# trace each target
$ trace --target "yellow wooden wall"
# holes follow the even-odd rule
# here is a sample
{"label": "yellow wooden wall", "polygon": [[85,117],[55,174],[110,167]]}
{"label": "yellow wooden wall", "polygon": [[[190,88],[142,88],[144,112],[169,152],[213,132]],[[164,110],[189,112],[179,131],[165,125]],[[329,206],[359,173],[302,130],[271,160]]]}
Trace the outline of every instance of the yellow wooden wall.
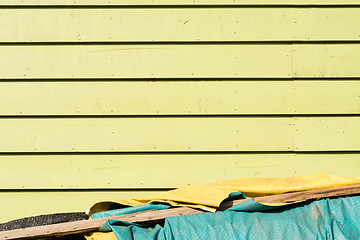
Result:
{"label": "yellow wooden wall", "polygon": [[318,173],[326,173],[344,176],[360,176],[360,2],[356,0],[112,0],[0,0],[0,222],[37,214],[71,211],[84,211],[95,201],[143,196],[186,185],[249,177],[284,177]]}

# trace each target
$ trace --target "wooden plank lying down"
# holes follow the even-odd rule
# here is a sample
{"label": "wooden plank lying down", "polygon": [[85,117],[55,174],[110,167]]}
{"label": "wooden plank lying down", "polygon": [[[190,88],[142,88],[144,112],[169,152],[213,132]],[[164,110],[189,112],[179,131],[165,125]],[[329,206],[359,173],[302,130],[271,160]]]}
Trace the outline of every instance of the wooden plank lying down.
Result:
{"label": "wooden plank lying down", "polygon": [[[13,239],[31,239],[43,237],[56,236],[95,231],[99,229],[107,220],[118,220],[135,223],[138,222],[145,222],[161,220],[169,217],[193,214],[202,212],[204,211],[194,209],[187,207],[179,207],[177,208],[173,208],[162,210],[153,211],[151,210],[130,214],[118,216],[72,222],[62,223],[44,226],[34,227],[0,232],[0,239],[4,239],[8,240]],[[255,201],[263,203],[289,203],[313,199],[317,199],[329,197],[336,197],[360,194],[360,184],[353,185],[338,187],[305,191],[266,196],[254,198]],[[219,210],[223,210],[245,201],[249,199],[242,199],[240,200],[226,201],[220,205]]]}
{"label": "wooden plank lying down", "polygon": [[[325,198],[330,198],[360,194],[360,184],[355,184],[357,185],[352,185],[337,187],[320,189],[304,191],[295,192],[268,196],[258,197],[253,198],[256,202],[263,203],[271,204],[292,203],[309,200]],[[236,205],[249,199],[241,199],[239,200],[235,200],[223,202],[220,206],[218,210],[224,210]]]}
{"label": "wooden plank lying down", "polygon": [[203,211],[190,208],[186,207],[180,207],[178,208],[174,208],[162,210],[159,210],[155,212],[151,210],[129,214],[118,216],[87,220],[63,223],[48,225],[12,230],[8,231],[0,232],[0,239],[4,239],[8,240],[13,239],[30,239],[44,237],[56,236],[80,233],[94,231],[98,230],[101,226],[105,224],[107,220],[117,220],[129,222],[145,222],[161,220],[167,217],[193,214],[203,212]]}

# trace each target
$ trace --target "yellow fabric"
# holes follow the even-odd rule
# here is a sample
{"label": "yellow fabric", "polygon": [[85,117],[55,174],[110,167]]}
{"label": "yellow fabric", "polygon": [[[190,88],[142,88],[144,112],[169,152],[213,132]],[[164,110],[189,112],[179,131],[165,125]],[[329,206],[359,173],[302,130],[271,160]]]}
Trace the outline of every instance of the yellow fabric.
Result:
{"label": "yellow fabric", "polygon": [[214,212],[221,202],[232,192],[242,192],[249,198],[283,193],[309,190],[333,187],[356,184],[360,184],[360,178],[355,178],[341,177],[332,175],[320,174],[315,175],[311,175],[285,178],[250,178],[231,180],[208,184],[188,186],[158,194],[147,198],[135,198],[118,200],[111,202],[101,202],[97,203],[90,208],[90,213],[93,213],[107,210],[112,203],[117,203],[130,206],[136,206],[152,202],[158,202],[167,203],[176,206],[189,206]]}
{"label": "yellow fabric", "polygon": [[[188,186],[155,195],[148,198],[135,198],[118,200],[111,202],[101,202],[97,203],[90,208],[91,213],[107,210],[112,203],[119,203],[124,205],[135,206],[152,202],[161,202],[168,203],[174,206],[188,206],[200,208],[211,211],[214,211],[225,198],[232,192],[238,191],[243,193],[248,197],[255,197],[292,192],[309,190],[343,186],[347,185],[360,184],[360,178],[350,178],[331,175],[319,174],[313,175],[284,178],[253,178],[239,179],[208,184]],[[89,240],[117,240],[116,236],[112,232],[108,233],[103,233],[99,232],[84,236]]]}
{"label": "yellow fabric", "polygon": [[118,240],[116,236],[113,232],[94,232],[92,233],[85,233],[84,235],[87,240]]}

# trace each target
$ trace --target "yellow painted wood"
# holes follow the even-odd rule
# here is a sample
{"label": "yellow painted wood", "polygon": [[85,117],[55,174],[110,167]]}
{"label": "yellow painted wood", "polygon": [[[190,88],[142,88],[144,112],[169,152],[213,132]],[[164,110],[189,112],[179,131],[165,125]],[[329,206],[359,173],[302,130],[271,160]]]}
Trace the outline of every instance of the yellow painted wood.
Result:
{"label": "yellow painted wood", "polygon": [[0,223],[9,221],[20,218],[34,216],[44,214],[50,214],[66,212],[85,212],[93,204],[99,201],[103,201],[121,199],[125,199],[133,197],[145,197],[160,193],[160,191],[148,191],[145,190],[141,191],[93,191],[71,192],[60,191],[28,192],[24,191],[12,192],[0,192]]}
{"label": "yellow painted wood", "polygon": [[194,118],[85,118],[76,119],[72,118],[62,119],[0,119],[0,130],[2,142],[0,152],[108,152],[177,151],[291,151],[295,145],[295,150],[302,151],[320,151],[359,150],[360,118],[354,117],[322,117],[293,119],[285,117],[268,118],[264,117],[260,118],[233,118],[216,117],[204,118],[196,117]]}
{"label": "yellow painted wood", "polygon": [[286,81],[278,80],[276,81],[170,81],[151,82],[135,81],[93,82],[89,81],[73,82],[0,82],[0,115],[84,115],[161,115],[228,114],[349,114],[360,113],[360,81]]}
{"label": "yellow painted wood", "polygon": [[0,152],[105,152],[133,152],[150,151],[154,152],[161,151],[282,151],[293,150],[293,128],[291,118],[227,118],[219,117],[203,118],[199,117],[193,118],[154,118],[100,118],[32,119],[0,119],[0,137],[1,141]]}
{"label": "yellow painted wood", "polygon": [[[294,105],[293,109],[295,114],[300,114],[304,113],[309,114],[358,114],[360,111],[360,99],[359,95],[360,91],[360,82],[356,80],[354,81],[312,81],[294,81],[294,93],[292,96],[294,101]],[[281,99],[286,100],[285,96]]]}
{"label": "yellow painted wood", "polygon": [[[359,40],[360,36],[359,32],[360,26],[360,13],[359,8],[297,8],[294,12],[294,26],[292,26],[294,33],[294,39],[305,40],[352,40],[350,39]],[[286,12],[289,10],[283,10]],[[274,22],[274,19],[270,20]],[[261,28],[263,29],[264,24]]]}
{"label": "yellow painted wood", "polygon": [[295,151],[326,151],[330,150],[347,151],[360,151],[360,117],[325,117],[323,118],[299,118],[294,121],[295,122],[294,145]]}
{"label": "yellow painted wood", "polygon": [[[243,45],[126,45],[102,46],[0,46],[0,62],[2,66],[0,73],[2,79],[23,78],[137,78],[209,77],[213,78],[220,77],[278,77],[289,78],[292,72],[290,45],[258,45]],[[360,44],[309,44],[303,45],[297,44],[293,47],[293,76],[298,77],[360,77]]]}
{"label": "yellow painted wood", "polygon": [[112,6],[116,5],[120,6],[139,5],[151,6],[154,5],[208,5],[249,5],[278,5],[278,4],[295,5],[360,5],[358,0],[290,0],[222,0],[75,0],[56,0],[58,1],[50,0],[0,0],[0,4],[5,6],[9,5],[30,6],[46,6],[69,5],[79,6],[83,5],[88,6],[86,5]]}
{"label": "yellow painted wood", "polygon": [[166,9],[161,8],[141,9],[80,9],[47,9],[0,9],[0,42],[75,42],[98,41],[107,42],[162,41],[260,41],[319,40],[359,40],[360,12],[357,8],[229,8],[212,8],[200,9],[180,8]]}
{"label": "yellow painted wood", "polygon": [[100,45],[88,46],[84,45],[78,46],[43,46],[39,45],[33,46],[0,46],[0,79],[55,78],[168,78],[209,77],[213,78],[220,77],[291,77],[291,45],[248,45],[114,45],[106,46]]}
{"label": "yellow painted wood", "polygon": [[152,188],[176,188],[191,184],[202,184],[239,178],[258,177],[289,177],[310,174],[324,173],[345,176],[357,176],[360,171],[360,154],[291,154],[275,154],[182,154],[128,155],[124,154],[108,155],[12,155],[0,156],[1,167],[0,172],[0,189],[90,189],[95,188],[102,189],[115,188],[122,189],[137,188],[141,189]]}
{"label": "yellow painted wood", "polygon": [[295,44],[293,47],[293,77],[307,77],[311,78],[315,77],[319,78],[328,77],[360,77],[360,44],[325,44],[321,45],[315,44]]}

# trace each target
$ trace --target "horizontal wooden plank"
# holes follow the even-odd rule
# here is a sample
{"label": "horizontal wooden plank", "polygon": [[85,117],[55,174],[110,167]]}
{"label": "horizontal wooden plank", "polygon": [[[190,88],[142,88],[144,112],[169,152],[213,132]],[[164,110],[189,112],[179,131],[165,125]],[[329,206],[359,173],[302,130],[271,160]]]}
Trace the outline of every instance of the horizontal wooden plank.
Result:
{"label": "horizontal wooden plank", "polygon": [[[5,239],[31,239],[41,237],[68,235],[74,233],[79,233],[97,231],[107,220],[116,220],[135,223],[140,222],[145,222],[163,220],[168,217],[188,215],[204,212],[203,211],[186,207],[180,207],[153,211],[150,210],[117,216],[116,216],[63,223],[54,224],[47,226],[42,226],[32,227],[7,231],[0,233],[0,238]],[[224,210],[243,202],[248,201],[254,201],[262,203],[272,203],[270,204],[281,203],[291,204],[309,200],[328,198],[345,197],[360,194],[360,184],[355,184],[357,185],[344,186],[296,192],[258,197],[251,199],[230,200],[222,202],[218,210]]]}
{"label": "horizontal wooden plank", "polygon": [[339,117],[334,117],[332,118],[300,118],[295,120],[294,146],[296,151],[310,151],[331,149],[332,150],[339,150],[360,151],[360,117],[349,117],[345,118]]}
{"label": "horizontal wooden plank", "polygon": [[250,199],[242,199],[236,200],[224,201],[218,209],[219,210],[225,210],[231,207],[246,201],[253,201],[261,203],[270,204],[294,204],[305,201],[312,200],[317,200],[325,198],[332,198],[347,197],[356,195],[360,195],[360,184],[354,184],[354,185],[326,188],[295,192],[257,197]]}
{"label": "horizontal wooden plank", "polygon": [[360,44],[325,44],[321,45],[313,44],[293,44],[293,76],[296,77],[322,78],[331,77],[360,77]]}
{"label": "horizontal wooden plank", "polygon": [[160,191],[145,191],[83,191],[79,192],[59,191],[44,191],[40,192],[38,191],[28,192],[24,191],[14,192],[4,192],[0,191],[0,223],[10,221],[15,219],[45,214],[49,214],[67,212],[84,212],[94,204],[100,201],[104,201],[120,199],[125,199],[133,197],[145,197],[160,193]]}
{"label": "horizontal wooden plank", "polygon": [[116,216],[95,219],[91,219],[78,221],[61,223],[53,224],[47,226],[43,226],[31,227],[23,229],[17,229],[8,231],[0,232],[0,238],[3,239],[16,240],[23,239],[37,239],[41,237],[62,236],[73,234],[81,233],[85,233],[97,231],[109,220],[114,220],[126,222],[137,223],[153,222],[164,221],[167,217],[172,217],[188,215],[199,213],[203,213],[204,211],[187,207],[179,207],[173,208],[160,210],[150,211],[152,210],[138,212]]}
{"label": "horizontal wooden plank", "polygon": [[303,41],[312,40],[359,40],[360,12],[357,8],[229,8],[211,8],[201,9],[197,8],[151,9],[62,9],[46,9],[0,9],[0,42],[85,42],[89,41],[114,42],[174,41],[286,41],[299,40]]}
{"label": "horizontal wooden plank", "polygon": [[0,119],[0,135],[3,140],[0,148],[0,152],[124,152],[193,151],[292,151],[295,146],[295,151],[356,151],[360,149],[359,135],[360,117],[322,117],[294,119],[290,117],[240,117],[214,117],[174,118],[168,117],[134,118],[61,118]]}
{"label": "horizontal wooden plank", "polygon": [[147,118],[134,118],[59,118],[4,119],[0,119],[0,133],[3,140],[0,148],[0,152],[114,152],[201,151],[292,151],[295,146],[295,151],[332,151],[347,150],[356,151],[360,149],[359,140],[359,117],[323,117],[294,119],[289,117],[263,117],[259,118],[253,117],[238,118],[230,117],[159,118],[155,117]]}
{"label": "horizontal wooden plank", "polygon": [[153,82],[133,81],[96,82],[92,81],[76,82],[0,82],[0,115],[4,116],[43,115],[162,115],[227,114],[235,115],[242,114],[360,114],[360,81],[286,81],[278,80],[276,81],[162,81]]}
{"label": "horizontal wooden plank", "polygon": [[111,152],[176,151],[287,151],[293,149],[293,127],[291,118],[224,118],[220,117],[204,118],[199,117],[193,118],[158,118],[96,118],[34,119],[0,119],[0,136],[1,140],[0,152]]}
{"label": "horizontal wooden plank", "polygon": [[289,97],[294,100],[294,113],[301,114],[359,114],[360,102],[359,93],[360,82],[356,80],[354,81],[312,81],[295,81],[293,98]]}
{"label": "horizontal wooden plank", "polygon": [[154,6],[163,5],[229,5],[271,5],[277,5],[281,4],[292,5],[337,5],[360,5],[360,3],[356,0],[288,0],[275,0],[271,1],[267,0],[75,0],[63,0],[59,1],[47,0],[0,0],[0,5],[6,6],[10,5],[27,6],[56,6],[60,5],[75,6],[87,6],[91,5],[100,6],[127,6],[132,5],[149,6],[156,5]]}
{"label": "horizontal wooden plank", "polygon": [[237,45],[232,45],[106,45],[96,45],[90,46],[86,45],[66,46],[41,45],[31,46],[0,46],[0,79],[57,78],[156,78],[223,77],[275,77],[290,78],[292,74],[291,55],[291,45],[252,45]]}
{"label": "horizontal wooden plank", "polygon": [[[271,78],[290,78],[292,74],[296,77],[360,77],[360,44],[317,44],[303,45],[297,44],[293,46],[286,44],[282,45],[276,44],[272,45],[250,44],[238,45],[234,44],[224,45],[209,45],[126,45],[104,46],[99,45],[91,46],[0,46],[1,79],[55,78],[180,78],[207,77],[211,78],[222,77],[233,77],[254,78],[258,77]],[[293,48],[293,64],[291,59],[290,48]]]}
{"label": "horizontal wooden plank", "polygon": [[360,154],[347,153],[339,154],[278,154],[271,154],[147,154],[135,155],[131,154],[99,155],[0,155],[0,189],[90,189],[94,188],[101,189],[122,189],[176,188],[193,184],[201,184],[240,178],[261,177],[266,178],[299,176],[310,174],[333,174],[342,176],[353,177],[357,176],[360,171]]}

